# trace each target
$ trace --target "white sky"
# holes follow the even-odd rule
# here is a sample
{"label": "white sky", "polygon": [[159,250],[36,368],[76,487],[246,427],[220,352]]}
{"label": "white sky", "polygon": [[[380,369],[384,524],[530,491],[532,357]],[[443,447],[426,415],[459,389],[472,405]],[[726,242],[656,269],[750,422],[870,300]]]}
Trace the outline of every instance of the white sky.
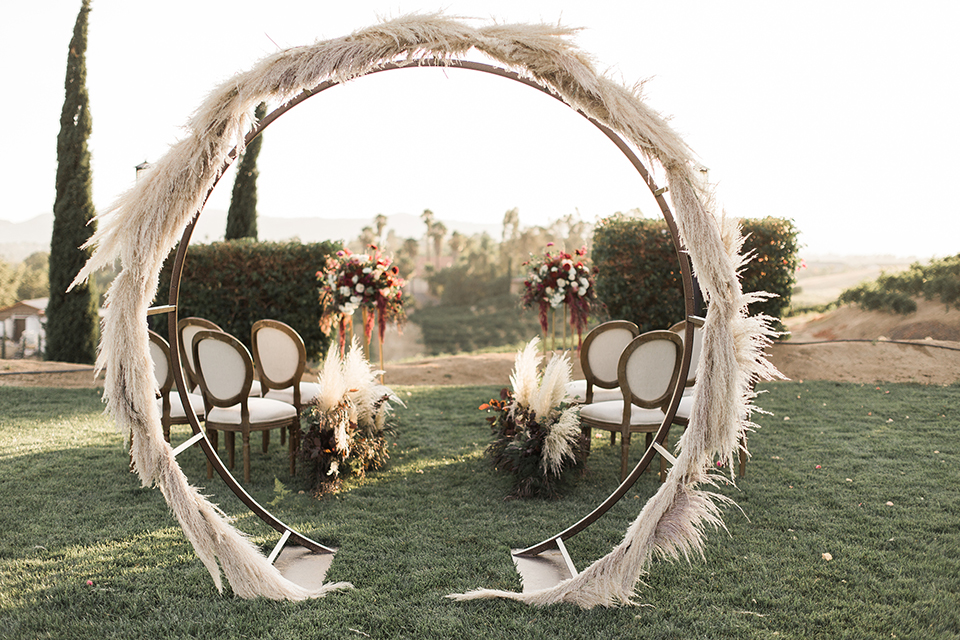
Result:
{"label": "white sky", "polygon": [[[94,200],[102,208],[132,184],[137,162],[160,159],[204,96],[216,85],[278,49],[344,35],[387,17],[442,9],[448,15],[509,22],[549,22],[584,28],[575,41],[603,69],[627,85],[646,78],[647,103],[670,119],[709,170],[729,215],[791,217],[800,230],[805,254],[942,256],[960,253],[960,214],[953,192],[960,169],[956,146],[960,136],[960,37],[960,3],[950,0],[916,2],[810,0],[802,3],[755,1],[449,1],[440,6],[417,1],[167,0],[160,2],[94,0],[90,19],[87,64],[93,123]],[[623,156],[597,130],[566,107],[517,83],[469,71],[404,70],[368,77],[312,98],[267,129],[260,159],[260,215],[371,218],[431,208],[439,219],[500,222],[505,210],[519,206],[522,225],[539,224],[575,211],[587,220],[636,207],[655,215],[648,193]],[[80,0],[11,3],[0,26],[0,56],[7,113],[0,156],[0,219],[19,222],[53,209],[59,112],[62,106],[66,54]],[[215,191],[210,207],[227,209],[232,174]]]}

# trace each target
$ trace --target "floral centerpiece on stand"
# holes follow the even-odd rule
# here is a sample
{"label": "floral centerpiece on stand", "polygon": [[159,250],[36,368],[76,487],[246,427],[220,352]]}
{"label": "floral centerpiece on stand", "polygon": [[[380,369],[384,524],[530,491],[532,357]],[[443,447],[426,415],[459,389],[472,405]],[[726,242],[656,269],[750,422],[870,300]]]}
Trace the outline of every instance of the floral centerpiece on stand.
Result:
{"label": "floral centerpiece on stand", "polygon": [[406,282],[400,277],[398,267],[387,257],[383,256],[375,245],[369,245],[371,254],[354,254],[345,248],[328,258],[324,270],[316,272],[320,285],[321,327],[326,334],[336,323],[339,333],[339,343],[341,356],[345,353],[348,329],[352,324],[353,315],[358,309],[362,311],[364,335],[368,351],[374,325],[378,327],[378,337],[382,348],[386,324],[393,322],[401,326],[405,319],[402,288]]}
{"label": "floral centerpiece on stand", "polygon": [[540,338],[533,338],[516,356],[514,370],[510,378],[512,390],[503,389],[499,400],[493,399],[479,408],[491,414],[487,419],[493,430],[494,441],[487,447],[487,453],[497,469],[512,474],[514,478],[512,497],[557,497],[562,483],[572,469],[581,469],[589,451],[589,443],[581,429],[578,404],[565,402],[565,386],[570,380],[572,367],[566,353],[553,356],[541,374],[538,367],[543,358],[538,354]]}
{"label": "floral centerpiece on stand", "polygon": [[303,431],[299,447],[301,466],[318,495],[336,491],[347,476],[364,477],[367,471],[382,468],[388,458],[388,436],[393,433],[393,427],[387,422],[392,409],[391,402],[404,405],[391,389],[377,383],[377,377],[381,372],[372,368],[355,337],[348,352],[343,355],[335,346],[330,348],[319,375],[321,394],[303,413],[302,422]]}
{"label": "floral centerpiece on stand", "polygon": [[525,281],[522,302],[525,308],[537,307],[541,327],[546,337],[549,323],[548,311],[566,305],[570,311],[570,325],[578,337],[578,346],[582,341],[582,334],[586,327],[592,303],[596,300],[594,285],[594,277],[597,267],[590,268],[586,263],[586,247],[579,249],[572,255],[563,251],[551,252],[549,243],[543,255],[533,258],[523,264],[528,267],[528,273]]}

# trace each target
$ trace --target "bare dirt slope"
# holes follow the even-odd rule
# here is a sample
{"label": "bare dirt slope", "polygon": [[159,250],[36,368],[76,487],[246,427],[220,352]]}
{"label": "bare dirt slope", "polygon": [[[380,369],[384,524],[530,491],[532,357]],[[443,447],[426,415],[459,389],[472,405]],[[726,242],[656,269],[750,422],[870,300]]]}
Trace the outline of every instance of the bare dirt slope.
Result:
{"label": "bare dirt slope", "polygon": [[[919,300],[917,313],[907,315],[863,310],[853,306],[845,306],[827,313],[791,319],[786,323],[791,332],[789,340],[773,346],[770,353],[772,362],[792,380],[821,379],[858,382],[918,382],[934,384],[950,384],[960,381],[960,311],[946,308],[943,304]],[[857,340],[870,342],[841,342],[844,340]],[[917,343],[908,345],[899,342]]]}
{"label": "bare dirt slope", "polygon": [[[930,384],[951,384],[960,381],[960,311],[946,309],[942,304],[920,301],[918,312],[906,316],[877,312],[866,312],[854,307],[843,307],[824,314],[789,319],[787,325],[792,334],[789,340],[772,346],[769,353],[770,359],[784,375],[793,380],[821,379],[865,383],[882,382],[918,382]],[[386,364],[384,382],[389,385],[508,385],[514,359],[514,353],[500,353],[424,358]],[[92,367],[32,360],[0,360],[0,386],[35,386],[86,387],[102,385],[102,379],[94,380]],[[574,376],[581,376],[577,357],[573,356]],[[915,345],[899,344],[891,341],[909,341],[919,343]],[[867,342],[844,342],[844,340],[862,340]]]}

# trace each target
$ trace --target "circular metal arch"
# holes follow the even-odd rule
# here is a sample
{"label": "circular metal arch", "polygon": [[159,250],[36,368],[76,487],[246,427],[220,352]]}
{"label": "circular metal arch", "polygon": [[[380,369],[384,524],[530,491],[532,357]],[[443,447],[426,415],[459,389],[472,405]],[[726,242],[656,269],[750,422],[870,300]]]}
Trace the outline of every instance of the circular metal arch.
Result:
{"label": "circular metal arch", "polygon": [[[293,542],[320,553],[330,553],[334,551],[291,529],[258,503],[235,479],[208,440],[186,395],[186,386],[180,361],[179,335],[177,331],[179,291],[188,246],[198,218],[203,209],[203,204],[183,232],[173,265],[167,306],[155,310],[168,315],[169,344],[179,346],[171,351],[171,361],[177,388],[194,435],[214,469],[241,501],[265,522]],[[684,346],[678,383],[663,421],[652,442],[633,470],[607,499],[575,524],[538,544],[516,552],[515,555],[532,556],[557,547],[557,542],[568,539],[594,522],[624,496],[649,465],[656,452],[655,446],[662,445],[675,418],[692,358],[693,324],[688,322],[685,329]],[[680,268],[684,295],[684,314],[687,319],[696,313],[695,292],[690,262],[682,248],[676,222],[663,194],[667,189],[658,187],[646,167],[628,144],[613,130],[579,110],[574,109],[612,141],[638,172],[656,200],[672,237]],[[489,64],[471,61],[441,61],[425,59],[406,64],[392,63],[382,65],[360,76],[392,70],[423,67],[462,68],[483,72],[515,81],[537,90],[566,104],[561,97],[549,89],[514,72]],[[329,79],[311,89],[305,90],[268,114],[254,126],[245,137],[246,145],[281,116],[307,99],[341,83]],[[235,147],[228,155],[204,199],[204,205],[221,178],[239,154]]]}

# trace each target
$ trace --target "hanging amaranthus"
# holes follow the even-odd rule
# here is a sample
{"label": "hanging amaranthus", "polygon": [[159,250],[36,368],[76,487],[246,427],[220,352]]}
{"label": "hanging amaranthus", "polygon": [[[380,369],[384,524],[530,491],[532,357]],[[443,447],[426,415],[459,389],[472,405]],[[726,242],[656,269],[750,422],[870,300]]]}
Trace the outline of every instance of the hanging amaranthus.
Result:
{"label": "hanging amaranthus", "polygon": [[345,248],[327,260],[324,270],[316,272],[320,284],[321,326],[327,334],[334,323],[338,324],[340,353],[345,353],[348,322],[358,309],[362,310],[365,341],[369,344],[375,323],[378,329],[378,336],[382,344],[386,325],[390,323],[402,324],[406,318],[403,306],[402,291],[405,282],[399,275],[399,269],[390,259],[382,255],[376,245],[369,245],[372,254],[354,254]]}
{"label": "hanging amaranthus", "polygon": [[578,334],[578,344],[582,343],[582,334],[586,327],[592,302],[596,300],[593,278],[596,272],[596,267],[590,268],[585,263],[586,247],[579,249],[572,255],[562,251],[552,254],[548,248],[553,244],[549,243],[545,253],[524,263],[529,268],[527,278],[524,283],[523,303],[526,308],[537,306],[539,320],[542,330],[546,333],[548,329],[548,310],[558,308],[562,305],[567,305],[570,310],[570,322],[572,329]]}

